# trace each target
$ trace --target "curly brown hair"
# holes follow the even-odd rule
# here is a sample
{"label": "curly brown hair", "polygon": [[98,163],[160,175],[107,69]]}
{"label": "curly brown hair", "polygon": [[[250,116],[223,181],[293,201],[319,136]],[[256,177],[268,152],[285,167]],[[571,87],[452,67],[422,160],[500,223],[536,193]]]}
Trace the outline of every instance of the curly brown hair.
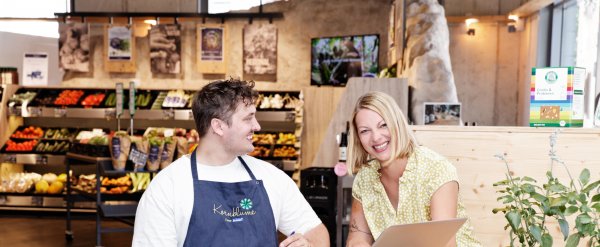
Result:
{"label": "curly brown hair", "polygon": [[247,106],[253,104],[258,97],[258,93],[253,89],[255,84],[254,81],[245,81],[231,78],[227,80],[220,80],[212,82],[202,88],[194,97],[192,106],[192,110],[195,121],[196,127],[200,137],[203,137],[208,131],[210,127],[212,118],[216,118],[224,121],[231,126],[231,117],[237,108],[239,103],[243,103]]}

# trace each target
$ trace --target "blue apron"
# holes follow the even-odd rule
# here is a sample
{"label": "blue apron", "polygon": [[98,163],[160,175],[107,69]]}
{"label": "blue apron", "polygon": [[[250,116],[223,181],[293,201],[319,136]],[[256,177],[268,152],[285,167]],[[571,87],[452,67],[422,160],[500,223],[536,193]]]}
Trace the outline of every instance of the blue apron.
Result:
{"label": "blue apron", "polygon": [[191,155],[191,167],[193,179],[194,195],[193,209],[183,247],[212,246],[225,246],[229,247],[240,246],[248,247],[255,246],[277,246],[277,232],[270,202],[262,181],[257,179],[242,158],[238,157],[251,178],[250,181],[231,183],[204,181],[198,179],[196,159],[196,150]]}

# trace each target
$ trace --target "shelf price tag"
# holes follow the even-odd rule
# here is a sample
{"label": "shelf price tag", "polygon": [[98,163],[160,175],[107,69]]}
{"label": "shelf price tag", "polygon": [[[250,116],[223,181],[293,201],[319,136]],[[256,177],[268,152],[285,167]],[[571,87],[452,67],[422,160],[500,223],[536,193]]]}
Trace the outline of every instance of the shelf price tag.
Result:
{"label": "shelf price tag", "polygon": [[10,106],[9,109],[9,114],[12,116],[21,116],[21,107],[19,106]]}
{"label": "shelf price tag", "polygon": [[14,154],[5,154],[4,157],[4,162],[9,163],[16,163],[17,161],[16,155]]}
{"label": "shelf price tag", "polygon": [[35,160],[35,164],[38,165],[47,165],[48,163],[48,158],[47,156],[39,155],[40,156],[36,156]]}
{"label": "shelf price tag", "polygon": [[193,111],[191,110],[189,110],[189,115],[188,120],[194,120]]}
{"label": "shelf price tag", "polygon": [[132,80],[129,84],[129,112],[133,119],[133,116],[135,113],[136,108],[135,103],[135,94],[136,96],[135,84]]}
{"label": "shelf price tag", "polygon": [[32,117],[38,117],[42,115],[42,111],[41,107],[29,107],[29,116]]}
{"label": "shelf price tag", "polygon": [[54,108],[54,117],[58,118],[62,118],[66,117],[67,111],[65,108]]}
{"label": "shelf price tag", "polygon": [[115,111],[116,117],[120,117],[123,112],[123,83],[116,83],[116,87],[115,92],[116,100]]}
{"label": "shelf price tag", "polygon": [[109,119],[111,118],[116,117],[116,109],[112,108],[106,108],[104,112],[105,118]]}

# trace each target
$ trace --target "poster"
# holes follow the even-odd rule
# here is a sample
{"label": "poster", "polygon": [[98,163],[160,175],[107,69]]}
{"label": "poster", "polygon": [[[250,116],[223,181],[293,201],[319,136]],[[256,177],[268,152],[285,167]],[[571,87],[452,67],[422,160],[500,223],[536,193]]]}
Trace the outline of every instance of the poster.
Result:
{"label": "poster", "polygon": [[200,56],[202,61],[223,61],[223,42],[224,32],[223,28],[215,27],[202,27],[200,31],[201,36],[199,39],[201,50]]}
{"label": "poster", "polygon": [[59,23],[59,66],[61,69],[80,72],[89,72],[90,66],[89,62],[90,58],[89,33],[89,24],[85,23]]}
{"label": "poster", "polygon": [[425,109],[423,117],[424,123],[426,125],[461,125],[461,103],[441,102],[424,102],[424,109]]}
{"label": "poster", "polygon": [[153,26],[150,32],[149,38],[150,40],[150,49],[151,69],[152,73],[173,74],[177,74],[181,72],[181,26],[176,24],[162,24]]}
{"label": "poster", "polygon": [[129,26],[112,26],[108,28],[108,58],[109,61],[127,61],[132,59],[132,31]]}
{"label": "poster", "polygon": [[23,61],[23,77],[22,86],[46,86],[48,83],[48,53],[25,53]]}
{"label": "poster", "polygon": [[243,34],[243,66],[245,74],[260,75],[272,75],[276,74],[277,68],[277,29],[275,25],[269,24],[249,24],[244,27]]}

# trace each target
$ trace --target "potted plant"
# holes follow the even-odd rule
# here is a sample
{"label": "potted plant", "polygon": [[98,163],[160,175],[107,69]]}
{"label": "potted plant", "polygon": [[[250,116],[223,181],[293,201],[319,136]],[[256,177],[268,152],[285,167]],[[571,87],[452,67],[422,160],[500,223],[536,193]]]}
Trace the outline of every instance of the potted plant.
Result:
{"label": "potted plant", "polygon": [[[555,146],[557,140],[558,130],[550,136],[550,170],[546,173],[547,181],[540,185],[535,179],[526,176],[516,177],[511,174],[505,155],[495,155],[505,163],[507,170],[506,179],[495,183],[496,192],[501,195],[496,199],[502,203],[503,207],[494,209],[493,213],[502,212],[508,222],[504,229],[510,229],[511,246],[552,246],[553,238],[550,234],[547,224],[549,219],[555,219],[558,223],[567,247],[577,246],[582,239],[589,239],[586,246],[600,246],[600,187],[600,180],[590,182],[590,173],[589,169],[583,169],[577,179],[573,178],[566,165],[556,154]],[[558,165],[564,167],[570,179],[567,183],[563,183],[553,175],[553,169]],[[574,225],[567,218],[575,217]]]}

